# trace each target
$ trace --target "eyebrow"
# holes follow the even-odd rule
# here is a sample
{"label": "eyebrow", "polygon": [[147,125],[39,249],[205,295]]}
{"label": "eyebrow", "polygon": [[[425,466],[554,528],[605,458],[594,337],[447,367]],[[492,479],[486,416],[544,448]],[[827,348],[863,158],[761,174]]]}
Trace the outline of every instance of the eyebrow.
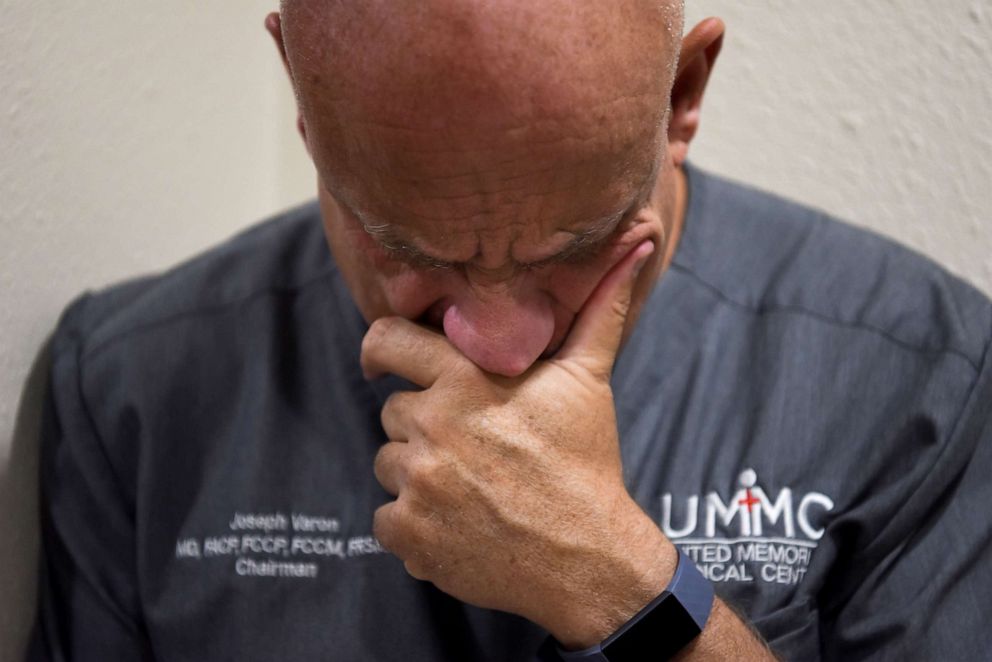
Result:
{"label": "eyebrow", "polygon": [[[535,268],[551,264],[578,260],[593,254],[611,238],[622,220],[629,212],[634,205],[626,209],[599,219],[588,228],[575,233],[562,249],[553,255],[533,262],[517,263],[521,268]],[[464,263],[441,260],[427,253],[396,235],[392,225],[374,221],[364,214],[351,210],[367,233],[384,249],[397,258],[419,266],[440,269],[451,269]]]}

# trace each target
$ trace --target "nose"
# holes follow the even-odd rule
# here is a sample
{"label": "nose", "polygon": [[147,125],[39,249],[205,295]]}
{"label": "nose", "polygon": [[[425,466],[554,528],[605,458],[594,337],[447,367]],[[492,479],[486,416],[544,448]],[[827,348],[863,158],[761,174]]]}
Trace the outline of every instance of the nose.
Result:
{"label": "nose", "polygon": [[511,377],[520,375],[528,369],[548,347],[554,334],[555,320],[550,297],[539,291],[526,292],[519,289],[494,288],[490,291],[468,289],[452,300],[443,315],[443,327],[446,336],[461,352],[480,367],[488,372]]}

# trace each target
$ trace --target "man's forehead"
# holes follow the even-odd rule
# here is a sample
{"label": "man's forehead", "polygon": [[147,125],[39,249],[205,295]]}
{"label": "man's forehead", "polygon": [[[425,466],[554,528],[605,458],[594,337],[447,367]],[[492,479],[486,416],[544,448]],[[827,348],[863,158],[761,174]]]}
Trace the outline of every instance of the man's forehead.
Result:
{"label": "man's forehead", "polygon": [[471,261],[475,256],[493,251],[506,252],[509,260],[522,265],[567,258],[600,245],[610,238],[627,215],[643,206],[644,196],[638,195],[602,213],[574,218],[545,219],[546,222],[492,223],[483,218],[472,222],[412,224],[391,221],[374,213],[347,208],[365,230],[380,246],[415,262],[439,266]]}
{"label": "man's forehead", "polygon": [[[430,255],[449,244],[451,253],[466,254],[471,242],[494,237],[541,250],[557,241],[587,243],[615,223],[662,147],[667,96],[665,65],[671,63],[664,33],[670,22],[658,3],[641,0],[602,3],[597,0],[492,3],[479,0],[428,0],[385,15],[372,40],[367,40],[369,11],[391,4],[374,2],[351,17],[356,23],[339,39],[327,39],[305,12],[287,16],[288,45],[311,151],[322,183],[384,244],[408,246]],[[509,6],[523,6],[525,15],[547,15],[547,21],[525,20]]]}
{"label": "man's forehead", "polygon": [[645,207],[654,191],[661,154],[657,154],[637,171],[613,172],[613,178],[596,180],[599,184],[565,195],[529,195],[529,206],[509,204],[500,209],[490,207],[481,213],[461,214],[461,209],[432,207],[433,215],[427,218],[395,196],[376,196],[365,186],[336,188],[332,193],[339,206],[353,217],[372,238],[384,248],[402,253],[418,262],[435,263],[466,261],[482,250],[504,250],[509,258],[519,263],[530,263],[567,256],[580,250],[594,247],[610,237],[623,219]]}

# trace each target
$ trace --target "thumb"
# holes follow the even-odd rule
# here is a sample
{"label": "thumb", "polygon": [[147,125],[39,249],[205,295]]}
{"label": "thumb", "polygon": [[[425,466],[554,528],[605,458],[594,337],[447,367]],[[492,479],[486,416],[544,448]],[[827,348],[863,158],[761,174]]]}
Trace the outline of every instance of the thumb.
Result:
{"label": "thumb", "polygon": [[637,274],[655,248],[653,241],[645,241],[637,246],[606,275],[583,306],[567,339],[557,358],[578,363],[595,375],[605,380],[609,379],[622,338],[630,306],[633,289]]}

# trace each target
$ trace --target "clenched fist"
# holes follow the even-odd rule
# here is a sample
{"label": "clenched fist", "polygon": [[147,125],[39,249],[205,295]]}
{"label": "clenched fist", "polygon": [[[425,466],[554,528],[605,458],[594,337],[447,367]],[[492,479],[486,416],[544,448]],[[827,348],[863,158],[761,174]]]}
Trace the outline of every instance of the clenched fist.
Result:
{"label": "clenched fist", "polygon": [[647,241],[633,250],[604,278],[581,311],[563,348],[551,359],[535,363],[526,373],[513,379],[484,372],[453,347],[444,336],[402,318],[383,318],[372,324],[362,346],[362,366],[369,377],[390,372],[423,387],[423,391],[394,393],[382,410],[382,422],[389,439],[377,454],[374,473],[383,487],[397,498],[375,512],[374,531],[380,542],[402,560],[412,577],[429,581],[456,598],[475,605],[519,614],[544,627],[566,646],[586,647],[609,635],[665,588],[677,564],[674,547],[628,495],[623,480],[610,376],[622,338],[636,272],[653,249]]}

